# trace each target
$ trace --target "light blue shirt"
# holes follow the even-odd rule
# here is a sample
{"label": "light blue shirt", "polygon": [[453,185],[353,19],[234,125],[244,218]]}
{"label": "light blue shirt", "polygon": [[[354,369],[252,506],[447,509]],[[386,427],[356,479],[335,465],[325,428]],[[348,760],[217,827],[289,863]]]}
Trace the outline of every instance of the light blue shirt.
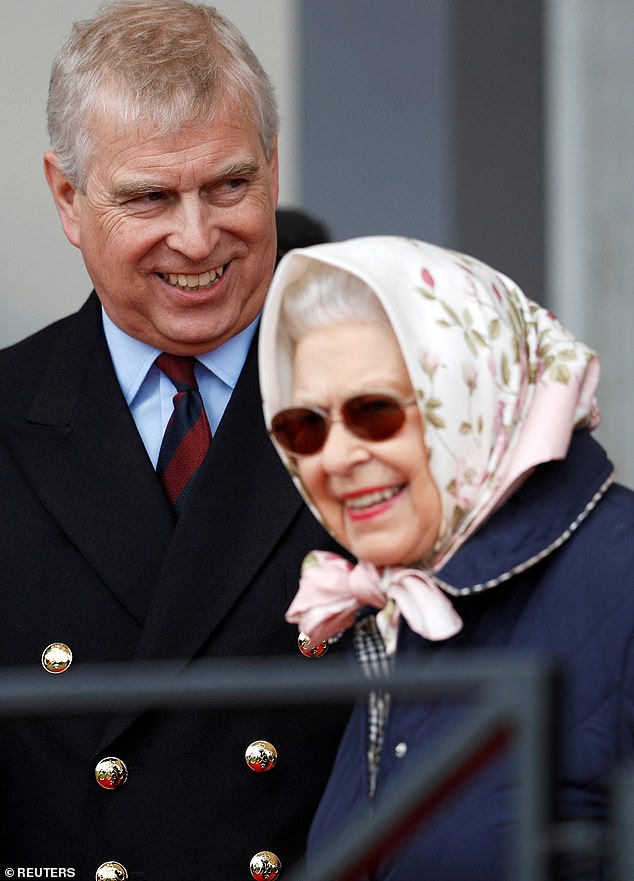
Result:
{"label": "light blue shirt", "polygon": [[[112,322],[102,308],[104,332],[119,383],[136,425],[152,463],[156,467],[164,431],[173,410],[172,400],[176,390],[173,384],[154,363],[161,350],[129,336]],[[197,356],[195,373],[211,429],[215,433],[239,377],[258,323],[258,318],[242,331],[211,352]]]}

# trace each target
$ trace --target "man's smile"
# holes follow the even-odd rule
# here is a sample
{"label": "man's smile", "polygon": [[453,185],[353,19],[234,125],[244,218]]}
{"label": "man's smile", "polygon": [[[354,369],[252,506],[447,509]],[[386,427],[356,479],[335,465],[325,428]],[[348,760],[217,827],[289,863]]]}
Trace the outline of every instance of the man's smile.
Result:
{"label": "man's smile", "polygon": [[157,273],[159,277],[171,285],[185,290],[192,291],[206,288],[212,285],[221,278],[224,271],[225,266],[219,266],[200,274],[176,273],[167,273],[169,274]]}

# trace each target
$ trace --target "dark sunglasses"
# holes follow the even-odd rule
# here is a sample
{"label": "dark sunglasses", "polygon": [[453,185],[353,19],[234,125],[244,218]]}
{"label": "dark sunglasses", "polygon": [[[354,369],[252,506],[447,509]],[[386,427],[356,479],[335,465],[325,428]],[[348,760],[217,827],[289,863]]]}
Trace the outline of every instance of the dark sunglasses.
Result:
{"label": "dark sunglasses", "polygon": [[386,440],[394,436],[403,426],[405,419],[405,408],[416,404],[416,398],[402,402],[388,395],[379,393],[369,393],[353,397],[344,402],[340,409],[340,419],[333,419],[328,412],[318,408],[294,407],[282,410],[273,417],[270,432],[285,450],[294,455],[312,455],[321,450],[325,443],[331,423],[341,421],[352,434],[361,439],[372,441]]}

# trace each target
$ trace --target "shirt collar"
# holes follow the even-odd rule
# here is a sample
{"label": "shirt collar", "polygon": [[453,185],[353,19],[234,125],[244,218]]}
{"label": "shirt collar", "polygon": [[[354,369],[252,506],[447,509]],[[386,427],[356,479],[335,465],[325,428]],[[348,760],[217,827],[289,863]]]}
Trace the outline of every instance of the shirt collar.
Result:
{"label": "shirt collar", "polygon": [[229,339],[219,347],[209,352],[197,356],[197,360],[233,390],[243,367],[260,319],[259,314],[255,320],[239,333]]}
{"label": "shirt collar", "polygon": [[[105,336],[118,380],[126,401],[130,405],[139,391],[161,350],[131,336],[114,324],[102,307],[102,317]],[[197,356],[197,360],[233,390],[236,385],[259,321],[259,316],[242,331],[212,351]]]}

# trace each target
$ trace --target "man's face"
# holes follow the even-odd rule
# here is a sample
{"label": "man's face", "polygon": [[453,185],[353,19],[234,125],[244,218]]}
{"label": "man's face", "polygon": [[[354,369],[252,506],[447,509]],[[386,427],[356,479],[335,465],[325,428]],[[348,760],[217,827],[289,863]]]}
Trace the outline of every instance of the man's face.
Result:
{"label": "man's face", "polygon": [[93,126],[93,141],[98,147],[87,171],[84,193],[72,186],[59,169],[54,153],[45,157],[46,172],[67,237],[80,250],[100,300],[112,321],[130,335],[171,353],[194,355],[209,351],[245,328],[261,310],[272,273],[276,254],[275,211],[278,193],[277,150],[267,162],[258,134],[242,111],[228,102],[210,125],[185,127],[172,135],[155,136],[150,126],[126,124],[115,118]]}

